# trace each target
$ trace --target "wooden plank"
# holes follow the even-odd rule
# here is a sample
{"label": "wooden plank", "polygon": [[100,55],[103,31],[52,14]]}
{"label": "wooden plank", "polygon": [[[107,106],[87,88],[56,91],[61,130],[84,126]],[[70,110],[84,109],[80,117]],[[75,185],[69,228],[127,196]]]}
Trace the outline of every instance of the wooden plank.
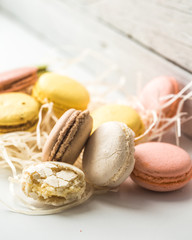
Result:
{"label": "wooden plank", "polygon": [[84,10],[86,10],[97,16],[112,26],[123,32],[125,34],[152,49],[168,59],[187,69],[192,72],[192,2],[185,0],[150,0],[146,1],[140,0],[106,0],[104,1],[95,1],[94,4],[84,4]]}
{"label": "wooden plank", "polygon": [[128,93],[134,93],[136,88],[136,83],[138,78],[138,74],[140,74],[143,82],[143,84],[152,78],[161,75],[173,75],[179,80],[191,81],[191,75],[187,72],[158,56],[146,49],[145,49],[133,41],[111,29],[82,12],[65,4],[64,2],[53,0],[32,0],[34,1],[26,0],[1,0],[1,7],[13,14],[24,23],[29,28],[33,29],[44,37],[55,43],[55,44],[61,52],[67,46],[74,46],[81,51],[85,49],[90,48],[98,52],[112,61],[119,65],[121,70],[127,79],[126,84]]}

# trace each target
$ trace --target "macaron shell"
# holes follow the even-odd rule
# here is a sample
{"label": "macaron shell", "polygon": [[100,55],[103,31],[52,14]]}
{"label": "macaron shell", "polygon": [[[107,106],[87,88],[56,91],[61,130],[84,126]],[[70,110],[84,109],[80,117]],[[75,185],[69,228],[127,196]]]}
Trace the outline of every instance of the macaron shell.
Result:
{"label": "macaron shell", "polygon": [[38,119],[35,119],[35,121],[31,121],[25,124],[17,125],[8,127],[6,126],[0,126],[0,134],[9,133],[19,131],[23,131],[34,132],[36,130]]}
{"label": "macaron shell", "polygon": [[103,187],[115,187],[121,184],[130,174],[133,169],[134,165],[134,159],[133,155],[134,151],[134,135],[131,129],[128,128],[124,123],[116,122],[108,122],[103,124],[92,134],[87,143],[84,150],[83,159],[83,170],[85,174],[87,181],[97,186]]}
{"label": "macaron shell", "polygon": [[137,183],[142,186],[148,189],[156,191],[169,191],[178,189],[183,186],[191,179],[192,173],[192,162],[190,157],[188,153],[181,148],[171,144],[166,143],[154,142],[150,142],[148,143],[144,143],[136,146],[135,157],[136,162],[134,170],[131,175],[132,179]]}
{"label": "macaron shell", "polygon": [[[65,162],[73,164],[77,159],[83,148],[87,140],[90,135],[92,128],[92,122],[93,124],[92,117],[89,115],[83,119],[78,121],[76,126],[73,126],[73,133],[71,134],[72,136],[74,132],[74,137],[70,140],[67,148],[65,152],[62,157],[62,161]],[[64,141],[63,144],[65,144]]]}
{"label": "macaron shell", "polygon": [[40,106],[38,102],[35,99],[28,95],[23,93],[2,93],[4,94],[0,94],[0,128],[5,128],[9,127],[14,129],[15,128],[20,128],[20,125],[25,125],[29,124],[31,128],[31,123],[37,121],[38,117],[39,108]]}
{"label": "macaron shell", "polygon": [[163,182],[159,182],[159,183],[153,181],[157,181],[155,180],[157,179],[151,178],[151,180],[142,179],[142,180],[137,177],[136,176],[132,174],[131,177],[134,182],[140,186],[146,189],[158,192],[168,192],[177,190],[182,188],[183,187],[191,180],[192,170],[190,170],[187,177],[184,177],[186,178],[182,180],[184,181],[178,181],[177,179],[173,179],[171,178],[167,179],[168,183]]}
{"label": "macaron shell", "polygon": [[80,110],[84,110],[86,109],[89,102],[89,94],[85,87],[76,81],[68,77],[59,75],[54,73],[46,73],[42,75],[41,76],[35,85],[33,89],[33,95],[36,99],[42,103],[46,102],[46,98],[49,102],[53,102],[56,108],[62,110],[62,109],[66,110],[67,109],[74,108]]}
{"label": "macaron shell", "polygon": [[82,112],[74,109],[69,109],[71,110],[66,111],[58,121],[55,125],[50,134],[47,140],[43,149],[43,161],[61,161],[73,164],[79,155],[85,143],[91,132],[92,126],[92,119],[87,110]]}
{"label": "macaron shell", "polygon": [[99,127],[102,124],[109,121],[117,121],[122,122],[124,123],[134,131],[136,136],[138,136],[144,132],[145,128],[143,123],[139,115],[134,109],[130,107],[125,105],[113,104],[108,104],[110,105],[105,105],[97,109],[91,113],[91,115],[93,118],[93,131]]}
{"label": "macaron shell", "polygon": [[[163,77],[158,77],[149,82],[143,89],[140,94],[140,100],[144,107],[147,109],[153,110],[160,111],[162,106],[168,101],[166,100],[160,100],[161,97],[166,96],[172,94],[177,94],[179,91],[179,85],[177,81],[172,77],[162,76]],[[177,108],[177,107],[179,100],[177,100],[169,106],[167,108],[163,109],[163,111],[167,117],[171,117],[175,115]]]}
{"label": "macaron shell", "polygon": [[22,67],[24,68],[20,68],[5,72],[1,73],[0,74],[0,92],[11,92],[16,91],[23,90],[27,87],[35,83],[37,79],[37,68],[35,67]]}
{"label": "macaron shell", "polygon": [[44,157],[42,157],[44,161],[48,161],[51,154],[51,152],[59,136],[60,132],[67,123],[67,122],[70,118],[72,114],[75,110],[74,109],[70,109],[61,116],[53,128],[49,135],[49,137],[45,144],[43,148],[43,153],[42,151],[43,156]]}

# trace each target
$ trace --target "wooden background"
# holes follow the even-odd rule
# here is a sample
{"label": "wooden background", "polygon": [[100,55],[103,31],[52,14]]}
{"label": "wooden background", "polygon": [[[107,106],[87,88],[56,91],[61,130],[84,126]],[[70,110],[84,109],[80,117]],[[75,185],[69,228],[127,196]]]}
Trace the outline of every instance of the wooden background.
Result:
{"label": "wooden background", "polygon": [[29,29],[32,30],[41,37],[45,38],[56,46],[65,55],[65,46],[75,46],[80,50],[89,48],[94,50],[109,58],[110,60],[119,65],[121,69],[127,78],[127,87],[130,92],[134,92],[136,79],[141,76],[144,83],[154,77],[161,75],[174,75],[178,80],[187,82],[191,80],[192,64],[192,2],[185,0],[150,0],[146,1],[138,0],[40,0],[0,0],[0,4],[1,10],[15,17]]}

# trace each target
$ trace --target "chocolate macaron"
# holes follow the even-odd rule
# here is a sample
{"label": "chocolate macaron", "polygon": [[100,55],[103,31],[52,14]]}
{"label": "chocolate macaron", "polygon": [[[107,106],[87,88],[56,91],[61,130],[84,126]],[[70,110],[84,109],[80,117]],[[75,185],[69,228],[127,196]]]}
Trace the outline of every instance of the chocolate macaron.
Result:
{"label": "chocolate macaron", "polygon": [[88,110],[82,111],[73,109],[69,109],[71,110],[66,111],[57,122],[53,128],[44,146],[43,151],[43,161],[60,161],[68,163],[73,164],[76,160],[84,146],[91,132],[92,128],[93,121],[90,115]]}

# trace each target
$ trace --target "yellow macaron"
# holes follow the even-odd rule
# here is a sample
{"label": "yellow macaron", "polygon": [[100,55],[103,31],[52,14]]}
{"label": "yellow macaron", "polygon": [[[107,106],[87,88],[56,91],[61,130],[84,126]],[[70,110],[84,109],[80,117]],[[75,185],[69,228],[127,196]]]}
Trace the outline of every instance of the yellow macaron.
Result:
{"label": "yellow macaron", "polygon": [[110,121],[117,121],[122,122],[124,123],[134,131],[136,137],[144,133],[145,129],[144,125],[140,116],[133,108],[125,105],[113,104],[109,104],[98,108],[94,111],[93,111],[91,115],[93,119],[93,131],[97,129],[102,123]]}
{"label": "yellow macaron", "polygon": [[57,73],[46,73],[42,75],[41,76],[36,83],[33,89],[32,95],[42,104],[46,102],[47,101],[52,103],[53,101],[55,114],[59,117],[67,110],[71,108],[73,108],[79,110],[84,110],[86,109],[90,99],[89,94],[87,90],[83,85],[76,81],[68,77],[56,74]]}
{"label": "yellow macaron", "polygon": [[24,93],[14,92],[10,92],[12,93],[6,93],[0,94],[0,133],[5,133],[9,132],[18,131],[32,130],[32,129],[36,124],[38,120],[38,114],[40,105],[39,104],[34,98]]}

